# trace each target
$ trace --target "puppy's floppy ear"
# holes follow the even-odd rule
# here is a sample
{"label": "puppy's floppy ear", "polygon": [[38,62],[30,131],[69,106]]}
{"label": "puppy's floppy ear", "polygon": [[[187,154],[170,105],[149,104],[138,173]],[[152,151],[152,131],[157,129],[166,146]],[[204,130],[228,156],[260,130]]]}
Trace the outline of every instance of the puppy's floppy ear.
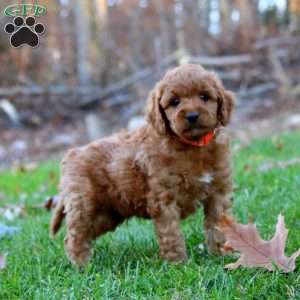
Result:
{"label": "puppy's floppy ear", "polygon": [[159,134],[164,135],[166,132],[166,126],[162,113],[162,108],[160,104],[161,99],[162,95],[162,87],[159,86],[159,84],[151,91],[147,101],[146,114],[146,118],[147,120]]}
{"label": "puppy's floppy ear", "polygon": [[234,93],[230,91],[226,90],[222,87],[219,89],[218,108],[218,119],[220,123],[224,126],[225,126],[229,123],[235,104]]}

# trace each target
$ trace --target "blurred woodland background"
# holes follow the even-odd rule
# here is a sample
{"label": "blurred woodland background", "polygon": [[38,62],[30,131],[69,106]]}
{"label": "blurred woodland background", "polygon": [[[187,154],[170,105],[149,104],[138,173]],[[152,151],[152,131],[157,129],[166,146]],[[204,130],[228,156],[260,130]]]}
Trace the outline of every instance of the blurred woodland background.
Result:
{"label": "blurred woodland background", "polygon": [[[120,128],[140,122],[147,95],[155,83],[167,69],[182,63],[199,63],[219,74],[226,87],[237,94],[237,111],[232,125],[234,135],[243,143],[248,143],[252,137],[300,127],[300,0],[103,0],[34,0],[47,8],[47,14],[37,20],[45,24],[46,32],[41,38],[39,47],[33,49],[27,46],[12,48],[3,27],[13,19],[0,15],[0,166],[4,167],[21,162],[47,158],[74,145],[85,143]],[[14,1],[1,0],[1,12]]]}

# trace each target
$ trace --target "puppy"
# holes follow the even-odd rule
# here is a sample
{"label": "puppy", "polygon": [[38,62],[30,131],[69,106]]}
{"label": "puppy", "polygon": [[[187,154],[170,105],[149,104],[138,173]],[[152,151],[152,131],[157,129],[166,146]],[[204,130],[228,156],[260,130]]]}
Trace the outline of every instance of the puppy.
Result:
{"label": "puppy", "polygon": [[65,215],[67,231],[65,239],[65,248],[69,258],[75,264],[84,265],[90,257],[92,240],[114,229],[126,219],[136,216],[153,220],[160,250],[161,257],[170,261],[181,261],[187,259],[186,246],[180,230],[180,220],[195,212],[201,203],[204,207],[206,240],[210,251],[221,254],[224,237],[215,227],[221,215],[230,213],[232,193],[229,140],[225,127],[228,123],[234,106],[233,94],[225,89],[215,75],[198,65],[186,64],[167,72],[161,81],[156,84],[149,97],[146,112],[147,124],[133,133],[122,132],[69,151],[61,163],[60,200],[54,212],[51,227],[52,234],[56,234]]}

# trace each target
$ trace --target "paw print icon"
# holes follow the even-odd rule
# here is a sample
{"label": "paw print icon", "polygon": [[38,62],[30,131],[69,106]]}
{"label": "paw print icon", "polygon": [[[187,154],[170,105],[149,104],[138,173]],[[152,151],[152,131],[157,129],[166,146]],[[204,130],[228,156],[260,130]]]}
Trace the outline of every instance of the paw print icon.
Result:
{"label": "paw print icon", "polygon": [[6,33],[11,34],[10,41],[11,45],[16,48],[23,45],[27,45],[33,47],[37,47],[39,43],[39,35],[42,35],[45,31],[45,26],[41,23],[36,23],[35,17],[29,16],[25,19],[20,16],[14,18],[13,22],[6,24],[4,29]]}

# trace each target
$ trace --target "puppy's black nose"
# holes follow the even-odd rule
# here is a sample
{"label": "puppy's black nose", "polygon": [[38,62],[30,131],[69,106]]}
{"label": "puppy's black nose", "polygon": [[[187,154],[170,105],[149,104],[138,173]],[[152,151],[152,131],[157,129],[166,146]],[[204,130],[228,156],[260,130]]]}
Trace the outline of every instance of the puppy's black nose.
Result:
{"label": "puppy's black nose", "polygon": [[190,112],[186,114],[186,119],[187,119],[189,123],[194,123],[198,120],[198,116],[199,116],[197,112]]}

